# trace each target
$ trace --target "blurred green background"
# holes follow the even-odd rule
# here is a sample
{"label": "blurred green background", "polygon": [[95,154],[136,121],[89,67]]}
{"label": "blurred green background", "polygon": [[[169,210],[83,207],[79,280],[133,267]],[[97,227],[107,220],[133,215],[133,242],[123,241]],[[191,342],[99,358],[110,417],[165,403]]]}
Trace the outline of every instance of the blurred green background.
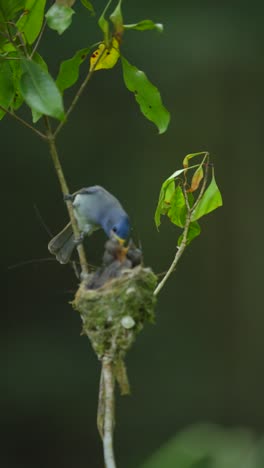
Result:
{"label": "blurred green background", "polygon": [[[254,445],[264,430],[263,334],[264,330],[263,297],[263,201],[261,188],[264,168],[263,93],[264,64],[263,55],[263,2],[225,1],[219,3],[169,0],[144,2],[124,2],[123,11],[127,24],[147,18],[164,23],[165,30],[162,35],[155,32],[127,32],[123,42],[123,53],[129,61],[145,71],[152,82],[158,86],[173,119],[166,134],[159,136],[155,127],[140,114],[133,97],[123,86],[120,63],[114,70],[96,72],[75,112],[61,134],[58,142],[61,159],[71,190],[95,184],[103,185],[117,196],[130,214],[134,229],[134,238],[142,243],[145,263],[158,273],[165,270],[173,259],[178,231],[164,219],[159,234],[155,229],[153,217],[161,183],[178,167],[186,153],[208,150],[215,163],[217,182],[222,191],[224,206],[202,220],[202,235],[193,242],[159,298],[156,325],[146,327],[126,359],[133,393],[130,397],[117,397],[115,443],[118,467],[137,468],[155,451],[169,440],[199,423],[217,424],[226,435],[225,428],[244,427],[239,443],[244,448],[245,432]],[[3,184],[7,200],[3,205],[2,231],[6,236],[3,255],[9,286],[9,322],[4,312],[1,343],[8,351],[8,399],[2,411],[2,423],[7,439],[0,454],[2,468],[73,468],[103,468],[101,445],[96,427],[97,397],[100,367],[87,339],[80,336],[81,320],[69,304],[76,288],[76,280],[71,268],[46,259],[49,237],[36,213],[35,206],[54,235],[67,222],[67,214],[46,145],[30,132],[6,116],[0,125]],[[60,60],[71,57],[75,51],[102,39],[95,21],[77,1],[72,27],[60,37],[48,29],[39,51],[48,62],[51,74],[56,77]],[[89,262],[100,264],[104,240],[103,233],[97,233],[86,243]],[[188,467],[183,461],[167,466],[207,468],[212,466],[207,456]],[[232,459],[220,468],[243,467]],[[102,12],[104,1],[93,2],[97,13]],[[264,466],[264,456],[259,455],[259,467]],[[167,465],[152,462],[148,468]],[[201,433],[211,433],[201,425]],[[33,263],[19,264],[29,260],[37,260]]]}

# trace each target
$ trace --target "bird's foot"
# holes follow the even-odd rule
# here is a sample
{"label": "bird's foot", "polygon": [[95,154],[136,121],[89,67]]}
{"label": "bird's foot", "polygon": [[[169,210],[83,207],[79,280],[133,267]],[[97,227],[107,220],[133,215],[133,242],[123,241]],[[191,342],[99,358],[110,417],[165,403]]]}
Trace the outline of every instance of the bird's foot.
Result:
{"label": "bird's foot", "polygon": [[76,246],[80,245],[83,241],[85,237],[85,233],[83,232],[81,232],[79,236],[79,237],[74,239],[74,242]]}
{"label": "bird's foot", "polygon": [[68,201],[73,201],[74,199],[74,195],[70,194],[64,194],[63,198],[65,202]]}

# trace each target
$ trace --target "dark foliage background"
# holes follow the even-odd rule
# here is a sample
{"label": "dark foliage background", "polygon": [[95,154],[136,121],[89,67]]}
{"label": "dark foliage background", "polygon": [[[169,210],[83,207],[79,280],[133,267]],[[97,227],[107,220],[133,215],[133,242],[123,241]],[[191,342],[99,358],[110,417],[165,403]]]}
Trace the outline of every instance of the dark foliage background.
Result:
{"label": "dark foliage background", "polygon": [[[141,240],[146,264],[159,273],[167,268],[174,254],[177,231],[165,221],[158,234],[155,228],[153,217],[161,182],[177,168],[187,153],[208,150],[214,158],[217,180],[223,194],[224,206],[202,221],[202,234],[187,251],[176,272],[160,295],[157,310],[157,323],[144,331],[127,357],[132,393],[131,397],[117,399],[116,451],[120,467],[134,468],[170,437],[190,424],[205,421],[228,426],[246,425],[258,434],[264,430],[263,379],[263,204],[262,189],[264,164],[263,151],[263,2],[190,2],[166,0],[162,2],[145,0],[142,2],[124,2],[124,14],[127,23],[149,17],[165,24],[164,34],[131,32],[124,37],[123,52],[130,62],[144,70],[161,91],[165,103],[171,112],[172,122],[166,135],[158,136],[155,128],[140,115],[132,96],[123,86],[120,65],[113,70],[96,73],[76,111],[59,137],[59,149],[66,176],[73,191],[83,186],[101,184],[118,196],[132,217],[135,239]],[[6,309],[2,306],[1,344],[6,348],[8,339],[8,380],[8,399],[1,412],[6,442],[0,456],[2,467],[103,468],[101,446],[95,423],[96,419],[99,364],[86,338],[80,337],[81,321],[69,304],[76,287],[76,280],[70,267],[60,265],[52,261],[31,263],[9,269],[19,262],[48,257],[47,246],[49,237],[36,215],[35,204],[53,234],[67,222],[67,215],[47,148],[38,138],[6,116],[1,123],[2,183],[6,197],[2,207],[3,258],[9,286],[9,326],[6,322]],[[61,37],[49,30],[39,50],[49,63],[51,73],[56,76],[60,59],[70,58],[75,51],[101,39],[95,20],[78,4],[72,27]],[[99,264],[105,237],[98,232],[86,245],[90,263]],[[101,0],[94,3],[98,13],[104,6]]]}

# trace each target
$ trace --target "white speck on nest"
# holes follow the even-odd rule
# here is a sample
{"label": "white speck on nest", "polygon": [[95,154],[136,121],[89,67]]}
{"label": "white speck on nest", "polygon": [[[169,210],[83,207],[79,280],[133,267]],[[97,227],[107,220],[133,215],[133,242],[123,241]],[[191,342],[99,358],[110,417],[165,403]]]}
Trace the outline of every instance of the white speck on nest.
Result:
{"label": "white speck on nest", "polygon": [[129,329],[130,329],[134,327],[135,323],[134,319],[130,316],[126,316],[122,318],[121,323],[124,328]]}

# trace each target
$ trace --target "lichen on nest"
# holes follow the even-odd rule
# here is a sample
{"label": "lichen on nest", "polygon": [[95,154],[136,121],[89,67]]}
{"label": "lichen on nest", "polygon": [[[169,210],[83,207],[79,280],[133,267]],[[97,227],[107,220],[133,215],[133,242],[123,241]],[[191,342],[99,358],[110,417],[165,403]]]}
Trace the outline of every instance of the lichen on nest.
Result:
{"label": "lichen on nest", "polygon": [[80,314],[83,322],[83,333],[89,337],[94,350],[99,358],[108,355],[113,361],[117,361],[123,358],[133,342],[136,336],[142,329],[145,322],[154,323],[154,315],[155,297],[153,293],[157,282],[157,278],[151,269],[139,265],[134,268],[122,270],[119,276],[106,282],[103,286],[98,289],[87,289],[87,283],[82,282],[77,292],[72,305]]}

